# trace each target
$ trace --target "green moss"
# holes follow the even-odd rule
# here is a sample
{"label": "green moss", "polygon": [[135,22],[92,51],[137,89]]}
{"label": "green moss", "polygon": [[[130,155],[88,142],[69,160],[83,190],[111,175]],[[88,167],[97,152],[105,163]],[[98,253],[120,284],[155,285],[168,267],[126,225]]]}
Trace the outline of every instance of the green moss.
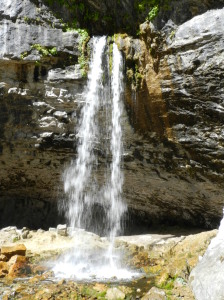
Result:
{"label": "green moss", "polygon": [[22,60],[26,57],[28,56],[28,52],[22,52],[20,55],[20,57]]}
{"label": "green moss", "polygon": [[175,37],[175,31],[173,31],[175,30],[171,31],[170,36],[169,36],[171,40]]}
{"label": "green moss", "polygon": [[31,20],[29,17],[25,16],[24,17],[24,22],[28,24],[30,24]]}
{"label": "green moss", "polygon": [[57,55],[57,51],[56,47],[49,48],[41,45],[39,44],[35,44],[31,46],[31,49],[36,49],[39,53],[40,55],[44,57],[49,56],[55,56]]}
{"label": "green moss", "polygon": [[88,32],[84,29],[77,29],[77,30],[79,34],[79,45],[78,50],[79,48],[80,55],[78,58],[78,63],[80,64],[82,76],[85,77],[87,76],[88,66],[88,62],[89,56],[87,48],[87,44],[90,38]]}
{"label": "green moss", "polygon": [[113,63],[113,44],[110,44],[109,47],[109,67],[110,73],[112,73]]}
{"label": "green moss", "polygon": [[20,240],[21,239],[17,236],[13,238],[12,242],[14,243]]}
{"label": "green moss", "polygon": [[170,277],[167,279],[168,280],[159,285],[157,285],[158,288],[166,290],[170,290],[169,291],[173,289],[174,287],[174,283],[177,277],[175,275],[174,277]]}
{"label": "green moss", "polygon": [[89,286],[84,286],[81,291],[82,296],[83,296],[93,299],[105,300],[106,291],[98,292],[91,287]]}
{"label": "green moss", "polygon": [[135,6],[137,11],[139,15],[144,14],[147,10],[148,12],[146,19],[147,20],[152,21],[158,14],[160,10],[168,10],[170,7],[170,5],[169,5],[172,0],[135,0]]}
{"label": "green moss", "polygon": [[50,49],[49,48],[49,53],[54,56],[58,55],[57,54],[57,49],[58,48],[54,47]]}
{"label": "green moss", "polygon": [[38,17],[35,19],[27,17],[29,16],[24,16],[23,21],[24,19],[24,22],[30,25],[31,24],[39,25],[43,23],[43,21],[40,21],[42,20]]}
{"label": "green moss", "polygon": [[149,12],[147,18],[146,19],[150,21],[151,21],[158,15],[159,9],[159,5],[155,5]]}

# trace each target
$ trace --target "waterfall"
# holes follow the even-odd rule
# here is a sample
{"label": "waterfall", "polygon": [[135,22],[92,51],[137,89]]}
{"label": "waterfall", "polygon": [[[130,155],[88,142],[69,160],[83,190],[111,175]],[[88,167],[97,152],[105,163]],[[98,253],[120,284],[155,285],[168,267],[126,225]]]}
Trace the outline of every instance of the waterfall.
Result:
{"label": "waterfall", "polygon": [[112,128],[111,145],[112,159],[111,170],[110,193],[110,198],[111,204],[110,209],[108,212],[108,217],[110,221],[111,232],[110,233],[111,239],[119,232],[120,228],[120,221],[121,217],[126,210],[126,206],[123,202],[121,198],[123,182],[123,175],[121,169],[121,157],[123,152],[122,141],[122,134],[121,121],[122,113],[123,105],[122,107],[121,97],[123,93],[123,68],[122,70],[123,63],[121,54],[118,49],[116,44],[113,44],[113,57],[112,80],[111,84],[112,90]]}
{"label": "waterfall", "polygon": [[[92,42],[93,46],[87,85],[83,107],[80,116],[80,122],[77,132],[78,143],[76,160],[71,163],[64,173],[64,189],[67,196],[62,207],[65,211],[69,224],[76,233],[76,244],[73,250],[66,255],[53,269],[56,275],[60,277],[73,277],[80,280],[94,278],[99,280],[113,278],[130,279],[137,274],[121,268],[119,253],[113,249],[115,237],[121,230],[121,219],[127,208],[122,198],[123,175],[121,166],[123,150],[122,137],[122,120],[123,106],[122,102],[123,90],[123,60],[116,44],[113,44],[112,62],[113,66],[110,75],[109,61],[107,56],[108,48],[105,37],[93,37]],[[81,230],[86,229],[97,232],[103,226],[108,237],[106,249],[101,239]],[[104,176],[97,176],[99,161],[98,148],[104,152]],[[94,210],[98,210],[98,217],[94,218]]]}
{"label": "waterfall", "polygon": [[65,192],[68,196],[68,203],[65,203],[66,216],[71,227],[85,227],[88,217],[88,211],[95,202],[94,189],[90,187],[92,170],[95,162],[94,147],[98,133],[98,128],[96,120],[96,115],[100,105],[100,92],[102,88],[102,76],[103,72],[102,59],[103,54],[106,44],[106,37],[102,37],[100,38],[93,38],[93,52],[88,79],[87,89],[85,99],[85,104],[82,110],[81,114],[79,127],[77,135],[79,142],[77,153],[77,158],[65,172],[64,175],[64,188]]}
{"label": "waterfall", "polygon": [[[106,37],[93,37],[93,51],[85,98],[85,103],[81,112],[80,122],[76,137],[78,138],[77,158],[67,169],[64,173],[64,188],[65,192],[68,196],[68,202],[64,202],[64,207],[70,226],[74,228],[89,228],[89,224],[94,225],[92,219],[92,213],[96,204],[100,205],[105,219],[103,224],[107,229],[107,233],[112,240],[120,230],[121,218],[127,207],[122,200],[122,195],[123,175],[121,169],[121,159],[123,150],[122,143],[122,136],[121,119],[123,110],[121,98],[123,93],[123,65],[122,56],[118,49],[116,44],[113,45],[113,63],[111,83],[111,91],[107,88],[108,84],[105,78],[109,78],[107,72],[103,68],[103,61],[106,44]],[[94,152],[100,142],[104,144],[99,147],[104,148],[106,153],[110,152],[111,161],[110,166],[105,175],[105,187],[101,183],[97,184],[94,177],[97,165],[97,158]],[[103,115],[105,129],[102,134],[100,130],[101,125],[99,119],[100,110]],[[105,143],[105,137],[100,136],[105,134],[109,135],[110,143]],[[96,228],[100,226],[95,224]],[[106,88],[106,93],[103,92]]]}

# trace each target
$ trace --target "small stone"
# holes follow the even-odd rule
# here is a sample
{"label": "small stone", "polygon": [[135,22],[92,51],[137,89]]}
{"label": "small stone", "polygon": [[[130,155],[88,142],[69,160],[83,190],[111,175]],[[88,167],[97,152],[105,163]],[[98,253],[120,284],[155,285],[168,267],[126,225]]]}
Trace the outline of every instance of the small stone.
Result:
{"label": "small stone", "polygon": [[23,239],[27,239],[29,232],[30,231],[26,230],[22,232],[21,236]]}
{"label": "small stone", "polygon": [[60,111],[56,111],[55,113],[54,111],[54,116],[60,119],[66,119],[67,117],[67,113],[65,112]]}
{"label": "small stone", "polygon": [[92,288],[98,292],[102,292],[106,291],[107,288],[106,285],[105,285],[101,283],[96,283],[94,287]]}
{"label": "small stone", "polygon": [[166,293],[162,290],[155,287],[152,287],[145,296],[140,299],[143,300],[167,300]]}
{"label": "small stone", "polygon": [[111,288],[110,287],[107,291],[106,295],[106,299],[109,300],[125,299],[125,293],[122,292],[122,291],[115,287]]}
{"label": "small stone", "polygon": [[40,275],[36,275],[36,276],[31,277],[28,282],[28,283],[32,284],[40,281],[41,280],[41,276]]}
{"label": "small stone", "polygon": [[58,285],[62,285],[66,283],[65,279],[63,279],[59,281],[58,284]]}
{"label": "small stone", "polygon": [[67,225],[66,224],[62,225],[60,223],[57,227],[57,234],[63,236],[67,236]]}
{"label": "small stone", "polygon": [[24,232],[24,231],[28,231],[30,230],[26,227],[23,227],[21,231]]}
{"label": "small stone", "polygon": [[19,245],[11,246],[2,246],[1,249],[1,254],[5,255],[8,258],[6,259],[10,259],[12,256],[16,255],[20,255],[25,256],[26,252],[26,248],[25,245],[21,244],[17,244]]}
{"label": "small stone", "polygon": [[33,236],[30,232],[27,236],[27,239],[31,239]]}
{"label": "small stone", "polygon": [[53,227],[50,227],[49,230],[49,232],[56,232],[57,229]]}

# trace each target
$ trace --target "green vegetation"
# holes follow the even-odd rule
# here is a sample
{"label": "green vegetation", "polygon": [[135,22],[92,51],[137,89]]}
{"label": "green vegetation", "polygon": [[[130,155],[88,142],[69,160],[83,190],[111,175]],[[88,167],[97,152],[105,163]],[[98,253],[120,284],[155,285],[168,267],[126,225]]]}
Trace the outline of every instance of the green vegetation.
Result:
{"label": "green vegetation", "polygon": [[69,24],[70,28],[74,28],[77,27],[77,23],[78,23],[76,18],[77,16],[86,22],[91,21],[91,22],[95,22],[99,20],[99,13],[95,11],[91,11],[87,1],[87,3],[86,3],[80,0],[56,0],[46,0],[47,3],[52,6],[53,4],[54,6],[55,2],[62,6],[63,6],[71,12],[74,18],[72,24]]}
{"label": "green vegetation", "polygon": [[149,21],[153,20],[158,14],[159,10],[159,6],[157,5],[153,7],[149,12],[147,18]]}
{"label": "green vegetation", "polygon": [[147,12],[145,11],[148,11],[148,16],[147,14],[146,20],[152,21],[158,14],[160,10],[168,10],[169,8],[169,3],[172,1],[170,0],[136,0],[135,5],[139,15],[140,14]]}
{"label": "green vegetation", "polygon": [[170,36],[171,41],[175,36],[175,31],[173,31],[175,30],[171,31]]}
{"label": "green vegetation", "polygon": [[89,286],[84,286],[81,291],[81,294],[88,297],[89,298],[94,299],[105,300],[106,291],[98,292],[91,287]]}
{"label": "green vegetation", "polygon": [[177,277],[178,276],[173,276],[175,277],[168,277],[168,279],[164,282],[156,286],[158,287],[158,288],[166,290],[170,290],[169,291],[173,289],[174,287],[174,283]]}
{"label": "green vegetation", "polygon": [[31,46],[31,49],[35,49],[40,53],[38,54],[42,54],[40,55],[44,57],[47,56],[55,56],[57,55],[57,51],[56,47],[49,48],[41,45],[39,44],[35,44]]}
{"label": "green vegetation", "polygon": [[26,57],[28,56],[28,52],[22,52],[20,55],[20,57],[22,60]]}
{"label": "green vegetation", "polygon": [[39,25],[43,24],[43,20],[42,22],[41,20],[38,16],[36,19],[30,18],[28,16],[24,16],[23,21],[24,19],[24,22],[30,25],[31,24]]}
{"label": "green vegetation", "polygon": [[20,240],[19,236],[15,236],[12,241],[14,243]]}
{"label": "green vegetation", "polygon": [[126,75],[128,80],[131,84],[133,89],[137,91],[138,90],[142,87],[143,83],[145,78],[143,72],[142,72],[143,70],[139,68],[137,64],[133,65],[135,66],[129,67],[127,68]]}
{"label": "green vegetation", "polygon": [[110,73],[112,73],[113,63],[113,45],[112,42],[109,46],[109,69]]}
{"label": "green vegetation", "polygon": [[87,76],[88,66],[88,61],[89,57],[88,53],[87,44],[90,38],[88,32],[84,29],[77,29],[78,32],[80,37],[79,38],[79,48],[78,48],[80,52],[80,56],[78,58],[78,63],[80,64],[82,76],[85,77]]}

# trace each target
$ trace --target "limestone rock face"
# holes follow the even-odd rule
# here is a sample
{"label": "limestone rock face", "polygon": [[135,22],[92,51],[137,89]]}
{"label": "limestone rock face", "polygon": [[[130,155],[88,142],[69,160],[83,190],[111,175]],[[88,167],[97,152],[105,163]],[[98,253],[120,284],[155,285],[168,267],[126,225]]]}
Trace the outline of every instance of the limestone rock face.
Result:
{"label": "limestone rock face", "polygon": [[153,218],[176,220],[211,227],[217,225],[222,214],[223,199],[222,195],[224,162],[223,117],[224,108],[223,101],[223,52],[224,46],[223,23],[224,9],[209,11],[177,27],[172,21],[168,22],[161,32],[156,31],[152,24],[146,23],[142,24],[140,39],[118,38],[117,43],[124,52],[127,60],[127,75],[129,82],[129,87],[126,92],[126,104],[132,126],[143,137],[137,142],[131,143],[129,149],[129,157],[133,157],[133,168],[126,167],[126,183],[125,187],[126,197],[132,206],[135,198],[139,210],[146,211]]}
{"label": "limestone rock face", "polygon": [[[57,194],[60,189],[62,171],[65,163],[69,161],[68,157],[73,154],[74,136],[74,129],[77,119],[74,112],[78,113],[78,104],[81,98],[84,83],[78,62],[80,36],[76,31],[63,32],[59,20],[54,17],[51,11],[44,5],[37,6],[31,1],[1,1],[0,1],[0,121],[0,177],[1,193],[0,208],[1,214],[0,228],[6,224],[16,224],[22,228],[24,224],[33,227],[42,224],[41,226],[55,225],[60,222],[57,218]],[[50,52],[53,48],[55,52]]]}

